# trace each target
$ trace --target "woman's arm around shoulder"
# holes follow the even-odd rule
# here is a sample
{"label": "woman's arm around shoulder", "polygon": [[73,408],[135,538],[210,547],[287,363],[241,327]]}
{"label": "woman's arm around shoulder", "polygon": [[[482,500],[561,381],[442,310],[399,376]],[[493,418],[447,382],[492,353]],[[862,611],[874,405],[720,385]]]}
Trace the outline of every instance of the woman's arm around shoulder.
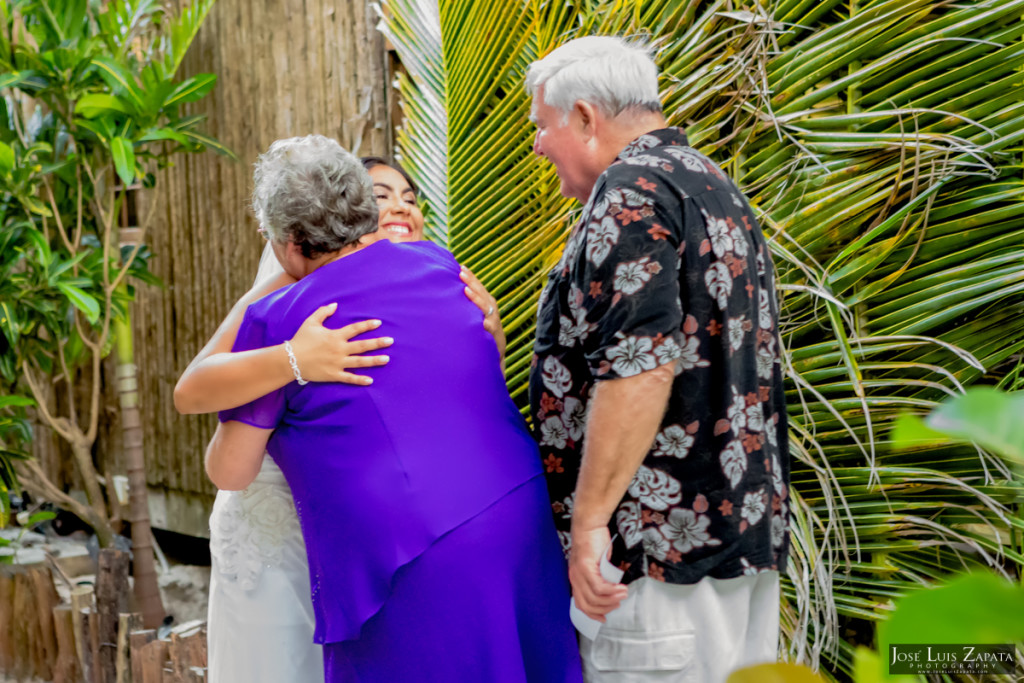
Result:
{"label": "woman's arm around shoulder", "polygon": [[[256,300],[294,281],[283,274],[269,284],[254,288],[237,302],[209,342],[189,365],[174,388],[175,409],[184,414],[208,413],[238,407],[285,386],[296,379],[289,356],[283,344],[235,353],[231,352],[247,307]],[[336,311],[336,304],[330,304],[319,308],[308,317],[290,342],[302,378],[309,381],[333,381],[354,384],[370,384],[370,378],[348,372],[353,368],[379,366],[388,362],[388,356],[365,356],[357,355],[389,346],[393,341],[387,337],[352,341],[354,337],[378,327],[380,322],[375,320],[361,321],[335,330],[326,328],[322,323]]]}
{"label": "woman's arm around shoulder", "polygon": [[460,266],[460,278],[466,286],[464,291],[467,297],[478,307],[484,315],[484,327],[494,338],[499,354],[502,372],[505,368],[505,353],[507,342],[501,321],[496,298],[491,295],[475,275],[466,266]]}

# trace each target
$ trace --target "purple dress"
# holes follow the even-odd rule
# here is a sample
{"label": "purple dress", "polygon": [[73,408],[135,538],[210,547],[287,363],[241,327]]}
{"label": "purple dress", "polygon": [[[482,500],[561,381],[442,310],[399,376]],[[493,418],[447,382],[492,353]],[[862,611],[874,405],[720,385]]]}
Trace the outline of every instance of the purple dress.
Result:
{"label": "purple dress", "polygon": [[569,621],[566,570],[550,512],[538,452],[506,390],[494,341],[482,326],[482,313],[463,295],[458,266],[449,252],[428,242],[397,244],[381,241],[317,269],[303,280],[254,303],[247,311],[233,349],[237,351],[278,344],[292,337],[306,317],[321,305],[338,302],[338,312],[325,323],[333,328],[372,317],[383,321],[376,335],[393,336],[389,365],[368,370],[375,383],[368,387],[323,383],[291,384],[248,405],[221,413],[222,421],[235,420],[274,431],[266,448],[283,471],[294,494],[309,558],[316,641],[324,644],[327,681],[561,682],[582,680],[574,633]]}

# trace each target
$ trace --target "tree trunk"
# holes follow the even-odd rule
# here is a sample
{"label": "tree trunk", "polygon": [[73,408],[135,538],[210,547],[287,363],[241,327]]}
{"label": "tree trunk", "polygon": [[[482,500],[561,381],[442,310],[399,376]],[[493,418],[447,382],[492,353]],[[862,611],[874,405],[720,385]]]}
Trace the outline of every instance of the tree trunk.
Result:
{"label": "tree trunk", "polygon": [[125,459],[127,465],[129,484],[129,517],[134,557],[134,591],[146,628],[155,628],[160,625],[165,615],[157,579],[150,523],[144,453],[136,369],[134,362],[132,330],[130,321],[117,321],[115,329],[117,357],[117,386],[123,431]]}

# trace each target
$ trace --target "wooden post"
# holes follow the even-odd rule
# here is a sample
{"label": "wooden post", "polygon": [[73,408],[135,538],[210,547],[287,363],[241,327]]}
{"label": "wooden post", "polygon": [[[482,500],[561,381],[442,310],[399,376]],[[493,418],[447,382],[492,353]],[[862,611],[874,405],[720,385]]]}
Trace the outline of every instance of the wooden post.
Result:
{"label": "wooden post", "polygon": [[182,644],[180,636],[176,633],[172,632],[170,635],[170,642],[168,648],[168,654],[172,672],[176,683],[183,683],[186,679],[186,673],[189,667],[188,654]]}
{"label": "wooden post", "polygon": [[90,640],[92,683],[99,683],[99,634],[97,614],[95,606],[88,609],[83,615],[83,622],[85,626]]}
{"label": "wooden post", "polygon": [[129,562],[128,553],[112,548],[104,548],[99,551],[98,570],[96,581],[96,619],[97,665],[96,683],[116,683],[116,664],[117,658],[118,626],[121,613],[126,611],[129,592],[128,576]]}
{"label": "wooden post", "polygon": [[35,605],[33,622],[36,627],[35,635],[39,657],[34,675],[45,680],[50,680],[55,677],[53,669],[58,657],[58,653],[53,616],[53,610],[60,602],[51,571],[43,565],[31,568],[28,574]]}
{"label": "wooden post", "polygon": [[131,674],[133,683],[144,683],[145,679],[143,672],[143,650],[146,646],[157,638],[157,632],[153,629],[132,631],[129,635]]}
{"label": "wooden post", "polygon": [[[167,658],[167,641],[153,640],[139,649],[140,661],[141,680],[136,680],[135,683],[164,683],[164,664]],[[133,661],[135,656],[133,651]]]}
{"label": "wooden post", "polygon": [[181,625],[172,630],[170,646],[168,650],[175,682],[190,683],[194,681],[201,682],[206,679],[196,671],[205,672],[207,664],[207,648],[205,623],[200,621],[193,621]]}
{"label": "wooden post", "polygon": [[0,630],[0,671],[12,672],[14,664],[14,626],[15,621],[13,606],[14,598],[14,579],[9,567],[0,565],[0,622],[3,626]]}
{"label": "wooden post", "polygon": [[82,680],[86,683],[94,683],[93,673],[92,640],[89,624],[89,614],[92,610],[93,592],[91,588],[86,586],[77,586],[71,593],[72,614],[75,638],[75,648],[82,676]]}
{"label": "wooden post", "polygon": [[14,673],[16,678],[25,678],[34,675],[34,664],[37,657],[33,635],[34,629],[29,617],[31,613],[32,601],[30,582],[27,575],[27,569],[23,566],[14,566],[14,589],[13,612],[14,619],[11,625],[14,636]]}
{"label": "wooden post", "polygon": [[81,683],[82,675],[76,650],[76,644],[75,629],[71,605],[62,604],[53,608],[52,612],[57,648],[57,657],[54,668],[53,683]]}
{"label": "wooden post", "polygon": [[140,628],[142,624],[142,615],[137,613],[121,613],[119,619],[117,638],[117,645],[115,675],[116,683],[132,683],[131,650],[131,634]]}

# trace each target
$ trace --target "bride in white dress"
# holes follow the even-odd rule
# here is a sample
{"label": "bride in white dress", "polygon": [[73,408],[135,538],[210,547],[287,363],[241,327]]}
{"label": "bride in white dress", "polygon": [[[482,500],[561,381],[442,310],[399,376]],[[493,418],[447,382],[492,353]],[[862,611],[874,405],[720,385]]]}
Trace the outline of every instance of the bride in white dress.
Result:
{"label": "bride in white dress", "polygon": [[313,642],[314,620],[305,548],[291,493],[282,473],[268,454],[255,481],[245,491],[219,491],[210,518],[212,564],[208,619],[208,680],[217,683],[272,681],[293,681],[297,683],[322,683],[324,678],[321,646]]}
{"label": "bride in white dress", "polygon": [[[211,574],[208,615],[208,660],[207,679],[213,683],[292,681],[296,683],[322,683],[324,679],[322,647],[313,641],[314,623],[306,551],[291,491],[282,472],[267,453],[255,482],[243,491],[218,491],[210,519]],[[268,245],[262,257],[254,289],[278,277],[282,271]]]}
{"label": "bride in white dress", "polygon": [[[291,492],[281,471],[268,454],[255,481],[244,491],[218,491],[210,520],[212,565],[208,617],[208,680],[212,683],[323,683],[322,647],[313,642],[314,620],[305,547]],[[253,289],[237,303],[209,343],[192,362],[175,388],[175,405],[181,413],[203,413],[237,406],[278,389],[294,379],[281,349],[249,351],[246,364],[227,358],[247,305],[289,282],[267,243]],[[362,322],[336,330],[325,329],[321,322],[333,312],[322,309],[309,318],[292,340],[296,357],[302,359],[302,372],[309,381],[342,381],[358,384],[368,383],[367,378],[347,371],[386,363],[386,357],[358,355],[382,348],[390,343],[377,339],[349,342],[352,337],[371,331],[376,325]],[[363,159],[373,180],[379,211],[380,236],[395,241],[415,241],[423,238],[423,217],[417,204],[417,191],[409,176],[382,159]],[[503,357],[505,341],[495,300],[468,269],[463,274],[467,295],[484,312],[484,327],[494,336]],[[205,376],[200,381],[196,367],[202,365]]]}

